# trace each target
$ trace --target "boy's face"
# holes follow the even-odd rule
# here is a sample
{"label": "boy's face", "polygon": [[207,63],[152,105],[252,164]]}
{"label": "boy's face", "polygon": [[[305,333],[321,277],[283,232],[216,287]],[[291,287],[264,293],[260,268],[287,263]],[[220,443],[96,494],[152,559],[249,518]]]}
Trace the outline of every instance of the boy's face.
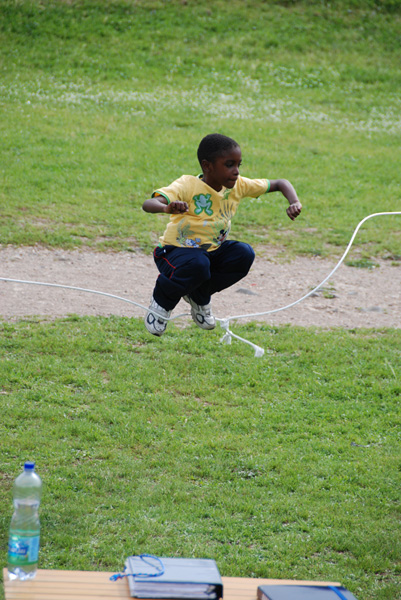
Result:
{"label": "boy's face", "polygon": [[202,178],[204,182],[217,191],[221,191],[222,187],[233,188],[237,180],[242,159],[240,146],[235,146],[220,156],[216,157],[214,161],[212,162],[206,160],[202,162],[203,177]]}

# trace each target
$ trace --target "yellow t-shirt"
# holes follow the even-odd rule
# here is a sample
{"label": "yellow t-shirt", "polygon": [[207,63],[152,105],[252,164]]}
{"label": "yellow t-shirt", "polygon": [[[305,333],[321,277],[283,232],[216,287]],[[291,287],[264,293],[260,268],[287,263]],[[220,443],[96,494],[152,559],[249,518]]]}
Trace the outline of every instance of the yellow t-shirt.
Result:
{"label": "yellow t-shirt", "polygon": [[170,220],[164,233],[160,238],[160,246],[171,245],[182,247],[202,248],[208,251],[216,250],[227,238],[231,227],[231,218],[235,215],[240,201],[247,196],[255,198],[269,191],[270,183],[268,179],[250,179],[239,176],[233,189],[223,187],[219,193],[205,183],[198,177],[190,175],[183,175],[168,186],[156,190],[151,196],[163,196],[168,202],[179,201],[187,202],[189,211],[185,213],[170,215]]}

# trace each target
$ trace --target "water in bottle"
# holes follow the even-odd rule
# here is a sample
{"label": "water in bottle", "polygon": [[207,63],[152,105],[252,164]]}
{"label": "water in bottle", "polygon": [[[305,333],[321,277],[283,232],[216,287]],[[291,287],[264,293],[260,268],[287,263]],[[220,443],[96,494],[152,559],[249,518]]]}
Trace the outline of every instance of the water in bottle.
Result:
{"label": "water in bottle", "polygon": [[25,462],[24,471],[15,479],[13,490],[14,513],[12,517],[9,535],[8,558],[8,574],[10,579],[31,579],[35,576],[37,568],[39,547],[40,525],[38,511],[41,497],[42,483],[40,478],[35,471],[35,462]]}

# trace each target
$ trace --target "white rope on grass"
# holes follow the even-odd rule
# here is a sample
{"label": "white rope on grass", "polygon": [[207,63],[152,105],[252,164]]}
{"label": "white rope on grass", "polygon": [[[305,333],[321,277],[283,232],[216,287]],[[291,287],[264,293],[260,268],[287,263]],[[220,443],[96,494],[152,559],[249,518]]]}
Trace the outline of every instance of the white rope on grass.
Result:
{"label": "white rope on grass", "polygon": [[[309,292],[297,300],[285,306],[262,312],[231,316],[224,318],[216,318],[225,332],[220,341],[230,345],[233,337],[249,345],[254,349],[255,357],[261,357],[264,353],[264,349],[249,341],[233,333],[229,328],[230,321],[235,319],[257,317],[276,313],[290,308],[301,302],[310,296],[320,288],[328,281],[337,270],[343,262],[348,253],[361,226],[369,219],[380,216],[401,215],[401,210],[394,212],[383,212],[371,214],[361,220],[355,229],[350,241],[343,255],[335,267],[323,281]],[[126,302],[148,311],[149,308],[134,301],[123,297],[101,291],[73,286],[35,281],[22,280],[11,278],[0,277],[0,281],[43,286],[65,289],[82,292],[95,294]],[[168,321],[171,321],[189,315],[189,313],[184,313],[168,318],[152,309],[153,313]]]}
{"label": "white rope on grass", "polygon": [[325,279],[321,283],[299,299],[285,306],[267,311],[226,317],[223,321],[228,321],[236,319],[253,317],[276,313],[285,310],[294,306],[307,298],[322,287],[334,274],[343,262],[349,251],[352,245],[358,231],[364,222],[371,218],[379,216],[390,215],[401,215],[401,212],[382,212],[372,214],[366,217],[358,224],[344,253],[338,263]]}
{"label": "white rope on grass", "polygon": [[[11,278],[0,277],[0,281],[10,282],[14,283],[35,285],[49,287],[65,289],[87,293],[90,293],[99,295],[126,302],[133,305],[148,311],[149,308],[141,304],[129,299],[109,293],[104,292],[90,289],[67,285],[44,282],[24,280],[15,279]],[[181,317],[189,315],[189,313],[183,313],[171,318],[167,318],[153,310],[151,311],[167,320],[174,320]]]}
{"label": "white rope on grass", "polygon": [[231,344],[231,338],[234,337],[251,345],[254,349],[255,353],[255,357],[262,357],[264,353],[264,349],[234,334],[229,328],[230,321],[235,319],[257,317],[276,313],[290,308],[300,303],[322,287],[334,274],[343,262],[348,253],[361,226],[369,219],[380,216],[397,215],[401,215],[401,211],[397,211],[395,212],[383,212],[371,214],[361,220],[355,229],[348,245],[342,256],[334,268],[323,281],[309,292],[297,300],[285,306],[274,309],[268,311],[230,316],[223,319],[217,319],[226,332],[220,340],[222,343]]}

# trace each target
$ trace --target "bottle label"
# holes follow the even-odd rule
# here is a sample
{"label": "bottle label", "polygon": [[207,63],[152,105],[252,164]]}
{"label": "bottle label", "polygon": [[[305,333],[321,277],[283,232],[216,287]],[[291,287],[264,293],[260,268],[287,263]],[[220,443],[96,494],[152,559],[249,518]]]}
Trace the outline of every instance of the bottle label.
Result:
{"label": "bottle label", "polygon": [[36,563],[38,561],[39,545],[39,536],[30,536],[30,537],[11,534],[9,538],[8,555],[8,563],[16,565],[28,565]]}

